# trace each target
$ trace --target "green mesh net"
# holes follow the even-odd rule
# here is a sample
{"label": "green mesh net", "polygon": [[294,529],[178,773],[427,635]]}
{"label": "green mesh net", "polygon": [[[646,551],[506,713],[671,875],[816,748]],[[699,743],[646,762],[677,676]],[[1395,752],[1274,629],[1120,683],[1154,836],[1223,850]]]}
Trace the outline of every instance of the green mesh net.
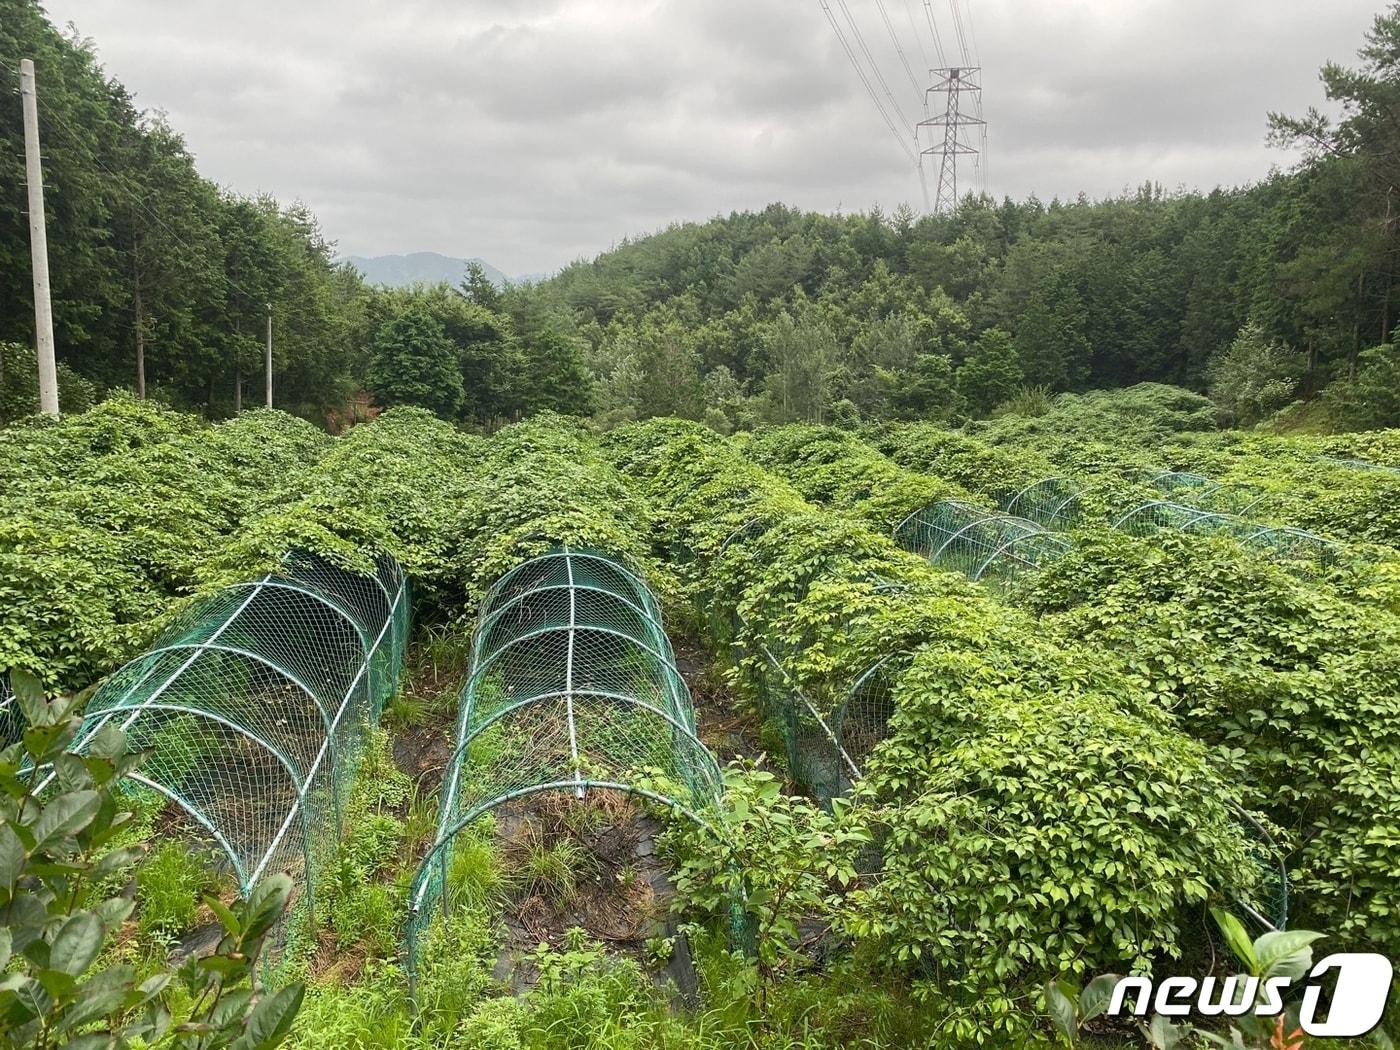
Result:
{"label": "green mesh net", "polygon": [[1068,550],[1067,542],[1036,522],[1008,514],[996,512],[959,500],[942,500],[915,511],[895,528],[893,535],[898,545],[921,556],[938,567],[960,572],[972,580],[1007,580],[1024,571],[1035,569],[1060,556]]}
{"label": "green mesh net", "polygon": [[898,677],[906,667],[910,653],[886,655],[859,675],[849,691],[846,701],[833,716],[832,722],[844,752],[858,766],[888,734],[890,719],[894,712],[894,690]]}
{"label": "green mesh net", "polygon": [[1047,529],[1062,530],[1071,528],[1083,519],[1084,511],[1081,500],[1083,488],[1077,481],[1052,475],[1026,486],[1004,501],[1003,508],[1007,514],[1031,521]]}
{"label": "green mesh net", "polygon": [[1325,456],[1321,459],[1328,464],[1354,469],[1380,472],[1395,475],[1400,475],[1400,467],[1391,466],[1353,458],[1344,458]]}
{"label": "green mesh net", "polygon": [[638,573],[602,553],[562,548],[525,562],[497,580],[483,600],[472,641],[470,674],[461,695],[456,747],[446,767],[437,834],[410,887],[407,941],[410,981],[415,980],[420,942],[435,913],[447,909],[446,883],[454,840],[477,816],[508,801],[543,791],[566,791],[581,799],[592,789],[620,790],[659,801],[714,829],[720,826],[722,783],[716,759],[695,735],[695,716],[687,688],[677,669],[655,597]]}
{"label": "green mesh net", "polygon": [[12,689],[8,672],[0,672],[0,746],[6,746],[20,739],[25,725]]}
{"label": "green mesh net", "polygon": [[73,750],[81,752],[109,724],[123,729],[132,748],[151,752],[132,779],[176,804],[225,854],[245,895],[265,874],[286,870],[306,888],[309,903],[320,871],[339,838],[345,798],[363,736],[397,686],[410,621],[407,581],[395,560],[381,556],[372,575],[354,574],[306,553],[287,556],[279,572],[222,590],[184,613],[147,652],[119,669],[90,699]]}
{"label": "green mesh net", "polygon": [[1235,483],[1219,482],[1199,474],[1181,471],[1147,471],[1143,474],[1147,485],[1175,502],[1208,511],[1242,515],[1259,508],[1268,499],[1268,494],[1257,487]]}
{"label": "green mesh net", "polygon": [[1323,568],[1336,562],[1340,553],[1336,543],[1314,533],[1289,526],[1268,525],[1233,514],[1207,510],[1171,501],[1159,500],[1145,503],[1132,508],[1113,522],[1112,528],[1142,537],[1165,529],[1185,533],[1228,536],[1287,565],[1304,569]]}
{"label": "green mesh net", "polygon": [[1240,807],[1234,807],[1251,847],[1251,852],[1261,872],[1256,903],[1258,907],[1243,901],[1237,902],[1245,912],[1267,929],[1286,929],[1291,901],[1290,884],[1285,863],[1275,841],[1269,832],[1257,819]]}
{"label": "green mesh net", "polygon": [[[705,604],[710,623],[709,635],[730,647],[733,661],[746,667],[745,679],[765,727],[780,733],[790,775],[824,805],[849,791],[852,781],[860,776],[860,767],[848,751],[842,736],[847,699],[834,710],[829,702],[814,702],[787,669],[809,641],[800,637],[759,641],[738,613],[739,600],[710,593]],[[727,536],[716,557],[747,557],[746,548],[759,540],[778,522],[755,517]]]}

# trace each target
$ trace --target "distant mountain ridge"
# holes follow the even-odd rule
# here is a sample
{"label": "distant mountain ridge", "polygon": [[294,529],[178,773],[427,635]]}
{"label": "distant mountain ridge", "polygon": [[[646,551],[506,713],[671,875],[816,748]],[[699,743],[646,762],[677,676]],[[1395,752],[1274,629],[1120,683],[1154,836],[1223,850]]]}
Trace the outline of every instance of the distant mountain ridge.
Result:
{"label": "distant mountain ridge", "polygon": [[468,262],[475,262],[481,265],[488,278],[500,289],[507,283],[522,283],[543,279],[544,274],[530,274],[510,277],[481,258],[466,259],[450,257],[434,252],[416,252],[403,255],[386,255],[373,257],[345,256],[342,261],[350,263],[364,278],[367,283],[392,287],[404,287],[417,283],[434,283],[444,281],[454,286],[462,282]]}

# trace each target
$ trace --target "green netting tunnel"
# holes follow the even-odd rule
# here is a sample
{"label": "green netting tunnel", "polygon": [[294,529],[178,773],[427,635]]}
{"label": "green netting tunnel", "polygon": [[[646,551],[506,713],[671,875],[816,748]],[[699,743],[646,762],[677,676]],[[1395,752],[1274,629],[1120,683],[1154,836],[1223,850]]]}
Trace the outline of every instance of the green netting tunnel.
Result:
{"label": "green netting tunnel", "polygon": [[223,850],[245,895],[265,874],[286,870],[305,886],[310,900],[321,865],[338,842],[345,798],[365,730],[376,723],[384,702],[397,688],[409,626],[409,586],[397,562],[383,555],[370,576],[349,572],[311,554],[292,553],[277,573],[223,589],[183,614],[146,653],[120,668],[90,699],[73,750],[82,752],[108,724],[124,729],[132,748],[151,752],[132,779],[174,802]]}
{"label": "green netting tunnel", "polygon": [[[848,698],[833,711],[829,703],[816,704],[787,670],[787,665],[808,643],[803,637],[768,643],[745,641],[745,622],[738,613],[738,600],[711,595],[707,604],[711,636],[728,641],[737,663],[751,653],[747,678],[758,710],[765,723],[781,732],[790,774],[824,805],[848,791],[853,779],[860,777],[860,767],[847,750],[842,735],[843,715],[850,702]],[[742,558],[744,547],[761,539],[778,522],[755,517],[730,534],[721,545],[717,557],[722,558],[735,549]]]}
{"label": "green netting tunnel", "polygon": [[1066,530],[1079,523],[1085,513],[1080,499],[1084,489],[1077,481],[1053,475],[1026,486],[1004,501],[1003,508],[1007,514],[1025,519],[1051,530]]}
{"label": "green netting tunnel", "polygon": [[1181,471],[1146,471],[1145,478],[1147,485],[1175,502],[1208,511],[1243,515],[1254,509],[1268,498],[1268,494],[1256,487],[1234,483],[1219,482],[1199,474]]}
{"label": "green netting tunnel", "polygon": [[1336,561],[1339,552],[1335,543],[1317,534],[1290,526],[1276,526],[1249,520],[1238,515],[1206,510],[1160,499],[1139,505],[1124,513],[1111,524],[1113,528],[1133,535],[1144,536],[1162,530],[1214,535],[1226,535],[1281,562],[1308,567],[1324,567]]}
{"label": "green netting tunnel", "polygon": [[566,791],[581,799],[592,789],[612,789],[639,795],[675,808],[698,823],[716,830],[721,826],[722,781],[716,759],[695,735],[694,711],[664,628],[656,599],[640,575],[616,559],[594,551],[560,548],[518,565],[489,588],[480,608],[471,646],[470,674],[461,694],[456,748],[446,766],[437,834],[411,885],[407,931],[407,958],[411,987],[415,983],[420,941],[435,914],[447,908],[446,884],[454,838],[478,816],[510,800],[545,791]]}
{"label": "green netting tunnel", "polygon": [[20,739],[23,731],[23,719],[19,711],[18,705],[11,686],[8,672],[0,672],[0,747],[6,746]]}
{"label": "green netting tunnel", "polygon": [[1394,475],[1400,475],[1400,467],[1391,466],[1353,458],[1344,458],[1325,456],[1322,460],[1333,465],[1361,470],[1381,472]]}
{"label": "green netting tunnel", "polygon": [[893,537],[900,546],[921,556],[938,567],[961,572],[974,582],[986,578],[1008,579],[1023,571],[1039,567],[1059,557],[1069,549],[1066,541],[1035,522],[1008,514],[993,511],[959,500],[941,500],[913,512],[894,529]]}

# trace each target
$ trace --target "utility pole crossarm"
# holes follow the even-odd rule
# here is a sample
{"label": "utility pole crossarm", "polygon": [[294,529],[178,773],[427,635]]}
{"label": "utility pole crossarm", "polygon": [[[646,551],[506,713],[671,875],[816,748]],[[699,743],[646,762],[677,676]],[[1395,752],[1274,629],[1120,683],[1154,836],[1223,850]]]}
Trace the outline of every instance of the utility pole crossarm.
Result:
{"label": "utility pole crossarm", "polygon": [[31,251],[39,402],[40,412],[55,417],[59,414],[58,389],[52,319],[38,120],[36,79],[33,60],[21,59],[20,75],[24,130],[27,198]]}

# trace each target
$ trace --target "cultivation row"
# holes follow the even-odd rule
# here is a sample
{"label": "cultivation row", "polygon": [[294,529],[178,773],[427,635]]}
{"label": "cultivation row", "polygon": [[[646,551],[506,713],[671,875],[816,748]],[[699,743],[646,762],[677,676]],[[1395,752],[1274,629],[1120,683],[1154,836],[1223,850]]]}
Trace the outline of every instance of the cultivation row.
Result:
{"label": "cultivation row", "polygon": [[859,944],[879,946],[883,958],[926,980],[927,993],[957,1013],[956,1027],[965,1033],[1017,1025],[1034,975],[1061,970],[1083,972],[1179,951],[1189,905],[1221,892],[1250,893],[1260,877],[1229,807],[1238,789],[1211,764],[1204,747],[1170,726],[1115,663],[1089,648],[1043,641],[1035,620],[948,574],[939,573],[851,518],[815,508],[716,435],[696,425],[654,420],[609,434],[604,445],[652,504],[663,549],[686,564],[693,593],[714,609],[738,611],[738,624],[711,617],[711,643],[740,642],[737,678],[753,695],[767,648],[781,655],[794,685],[828,711],[840,704],[863,671],[888,656],[895,707],[887,738],[870,754],[848,812],[876,835],[884,858],[878,875],[845,896],[833,921]]}
{"label": "cultivation row", "polygon": [[[423,935],[426,1024],[453,1027],[483,1006],[496,940],[485,924],[505,892],[482,881],[482,858],[541,814],[513,814],[501,832],[484,814],[546,788],[591,799],[594,787],[632,789],[700,816],[707,832],[676,822],[668,848],[687,913],[728,932],[736,899],[757,931],[760,972],[771,977],[803,928],[825,929],[822,965],[854,965],[923,996],[949,1036],[986,1039],[1032,1026],[1044,979],[1192,958],[1204,904],[1240,900],[1267,912],[1274,886],[1247,829],[1255,812],[1284,846],[1302,904],[1292,923],[1323,929],[1351,944],[1395,945],[1393,809],[1400,751],[1400,626],[1386,590],[1360,571],[1303,581],[1227,543],[1135,539],[1098,527],[1108,498],[1080,493],[1083,523],[1036,570],[992,591],[898,546],[890,536],[915,512],[942,507],[969,530],[1018,493],[1025,499],[1054,468],[1046,457],[917,424],[862,434],[801,425],[728,440],[697,424],[657,419],[598,436],[576,421],[545,415],[480,439],[414,410],[396,410],[333,441],[264,413],[216,429],[119,401],[55,426],[1,432],[16,491],[39,492],[60,469],[75,479],[57,525],[106,560],[86,599],[114,628],[104,637],[77,622],[0,620],[8,665],[43,670],[49,683],[79,689],[168,628],[154,650],[108,682],[92,701],[91,723],[120,718],[158,752],[145,777],[224,843],[240,888],[270,866],[298,869],[335,946],[393,960],[405,919],[417,934],[450,901],[473,901]],[[847,798],[824,815],[737,778],[726,803],[661,620],[697,631],[790,774],[818,799]],[[808,889],[779,917],[766,872],[740,866],[754,805],[792,813],[826,837],[806,849]],[[411,580],[420,641],[402,693],[367,636],[389,630],[397,668],[403,621],[348,615],[347,584],[396,563]],[[218,475],[207,503],[183,524],[137,502],[131,484],[199,504],[198,474]],[[29,553],[48,512],[30,498],[7,521],[10,550]],[[289,940],[288,957],[301,967],[317,965],[318,936]],[[399,974],[374,1007],[406,1024]],[[318,983],[324,1010],[349,1009],[350,985]],[[544,838],[529,849],[583,863],[569,841]],[[393,739],[371,728],[387,699]],[[213,733],[197,730],[201,712],[222,719]],[[274,590],[292,603],[274,609],[258,596]],[[388,755],[403,744],[407,774]],[[127,612],[132,577],[142,600]],[[298,569],[322,566],[321,584]]]}
{"label": "cultivation row", "polygon": [[1264,495],[1250,516],[1303,528],[1347,543],[1378,543],[1400,548],[1400,475],[1393,468],[1400,466],[1400,438],[1395,430],[1329,437],[1292,437],[1215,429],[1211,402],[1180,390],[1146,384],[1140,387],[1082,395],[1060,395],[1049,413],[1038,418],[1010,417],[974,424],[968,436],[1015,457],[1033,455],[1056,466],[1054,471],[1119,485],[1125,473],[1193,472]]}
{"label": "cultivation row", "polygon": [[[1249,806],[1268,815],[1277,830],[1302,901],[1295,922],[1388,946],[1400,940],[1394,919],[1394,888],[1387,876],[1400,859],[1387,833],[1400,763],[1400,618],[1357,595],[1355,582],[1299,579],[1240,548],[1173,536],[1146,544],[1098,528],[1078,531],[1069,549],[1005,593],[1013,603],[1037,615],[1036,634],[1069,650],[1087,645],[1133,684],[1133,708],[1156,707],[1190,736],[1213,745],[1216,765],[1239,780]],[[976,484],[985,499],[1012,488],[1023,479],[1009,450],[980,449],[976,440],[917,425],[886,429],[881,442],[903,462],[925,464]],[[848,457],[830,456],[826,469],[864,471],[873,452],[849,438],[832,436],[825,447],[846,449]],[[886,462],[891,484],[912,493],[927,485],[926,474]],[[803,483],[808,464],[799,461],[790,475]]]}

